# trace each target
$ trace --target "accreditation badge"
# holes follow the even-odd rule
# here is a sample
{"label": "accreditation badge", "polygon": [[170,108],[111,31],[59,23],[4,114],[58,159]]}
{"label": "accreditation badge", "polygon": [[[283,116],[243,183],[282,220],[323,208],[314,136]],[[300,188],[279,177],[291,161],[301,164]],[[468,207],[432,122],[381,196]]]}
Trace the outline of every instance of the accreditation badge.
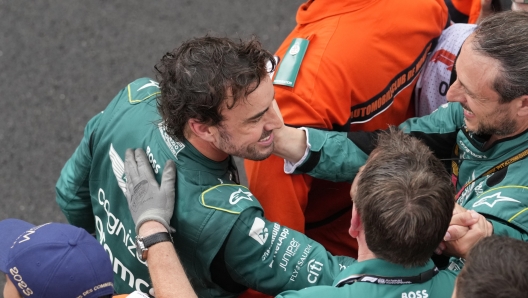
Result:
{"label": "accreditation badge", "polygon": [[278,68],[277,73],[273,82],[276,85],[282,85],[290,87],[294,87],[297,76],[300,69],[301,64],[309,44],[309,40],[302,38],[294,38],[288,50],[284,56]]}

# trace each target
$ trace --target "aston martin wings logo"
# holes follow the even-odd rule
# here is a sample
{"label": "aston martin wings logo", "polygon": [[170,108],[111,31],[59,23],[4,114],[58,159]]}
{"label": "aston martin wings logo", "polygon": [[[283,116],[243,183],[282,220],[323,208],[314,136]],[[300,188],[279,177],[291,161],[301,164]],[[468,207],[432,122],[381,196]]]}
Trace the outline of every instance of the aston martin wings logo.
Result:
{"label": "aston martin wings logo", "polygon": [[[496,203],[501,202],[514,202],[521,203],[520,201],[507,197],[505,197],[501,196],[501,192],[499,192],[492,195],[484,197],[479,200],[473,204],[473,208],[482,205],[486,205],[490,207],[491,208],[493,208]],[[496,199],[491,203],[488,202],[488,199],[491,199],[494,198]]]}
{"label": "aston martin wings logo", "polygon": [[237,204],[240,200],[245,199],[251,201],[252,201],[251,196],[252,196],[251,192],[246,192],[242,191],[239,187],[238,191],[233,192],[230,196],[229,201],[230,204],[233,205]]}
{"label": "aston martin wings logo", "polygon": [[117,182],[124,194],[126,194],[126,179],[124,171],[124,163],[120,156],[119,155],[115,150],[112,144],[110,146],[109,155],[111,162],[113,171],[115,176],[116,176]]}

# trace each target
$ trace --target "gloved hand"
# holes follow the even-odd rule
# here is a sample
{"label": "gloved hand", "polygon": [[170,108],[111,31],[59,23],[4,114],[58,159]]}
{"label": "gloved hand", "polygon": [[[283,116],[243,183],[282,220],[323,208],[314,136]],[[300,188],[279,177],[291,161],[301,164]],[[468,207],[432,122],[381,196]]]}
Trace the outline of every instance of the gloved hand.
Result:
{"label": "gloved hand", "polygon": [[136,235],[138,234],[139,228],[144,222],[152,220],[163,224],[170,233],[174,233],[175,229],[170,226],[170,220],[173,214],[175,199],[176,167],[172,160],[167,160],[162,176],[161,186],[157,183],[147,156],[142,149],[127,149],[125,155],[125,162],[124,166],[127,183],[127,187],[126,196],[131,214],[135,224]]}

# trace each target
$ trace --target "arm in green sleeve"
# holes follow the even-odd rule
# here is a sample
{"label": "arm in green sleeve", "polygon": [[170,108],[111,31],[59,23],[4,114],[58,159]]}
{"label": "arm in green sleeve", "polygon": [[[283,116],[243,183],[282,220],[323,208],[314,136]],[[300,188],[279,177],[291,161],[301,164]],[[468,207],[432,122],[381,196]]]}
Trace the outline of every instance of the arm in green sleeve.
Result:
{"label": "arm in green sleeve", "polygon": [[493,234],[505,236],[513,238],[524,241],[528,241],[528,234],[526,231],[522,231],[510,225],[505,223],[498,220],[490,219],[486,219],[492,224],[493,228]]}
{"label": "arm in green sleeve", "polygon": [[[285,163],[285,173],[305,173],[317,178],[338,182],[344,181],[351,182],[359,168],[365,163],[368,156],[375,147],[377,136],[382,130],[367,132],[362,131],[345,133],[324,131],[310,128],[302,128],[306,131],[307,141],[307,152],[298,164]],[[463,114],[459,103],[444,105],[431,115],[418,118],[411,118],[400,125],[399,129],[423,141],[434,153],[439,158],[450,158],[455,144],[458,131],[463,124]]]}
{"label": "arm in green sleeve", "polygon": [[236,282],[270,295],[275,295],[287,290],[298,290],[306,287],[318,285],[332,285],[334,279],[341,271],[356,260],[348,257],[334,256],[327,252],[323,246],[299,232],[269,221],[264,218],[261,211],[255,208],[245,209],[239,217],[226,241],[225,262],[229,273]]}
{"label": "arm in green sleeve", "polygon": [[89,177],[92,158],[90,146],[92,135],[96,129],[101,113],[91,119],[85,128],[84,137],[72,156],[66,163],[62,170],[58,181],[56,185],[56,201],[70,224],[86,229],[89,233],[95,233],[95,228],[94,215],[92,209],[89,187]]}
{"label": "arm in green sleeve", "polygon": [[306,158],[302,159],[300,163],[294,165],[288,162],[286,163],[285,168],[286,173],[305,173],[316,178],[338,182],[351,182],[359,169],[366,161],[369,156],[354,143],[349,140],[346,133],[325,131],[308,128],[305,129],[307,134],[308,150]]}

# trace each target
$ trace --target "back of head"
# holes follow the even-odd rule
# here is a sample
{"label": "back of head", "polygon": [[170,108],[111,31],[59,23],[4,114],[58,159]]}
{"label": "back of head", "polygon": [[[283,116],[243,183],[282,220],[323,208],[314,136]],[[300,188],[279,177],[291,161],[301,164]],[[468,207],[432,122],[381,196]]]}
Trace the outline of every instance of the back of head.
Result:
{"label": "back of head", "polygon": [[72,297],[95,298],[113,294],[113,271],[109,256],[95,238],[84,230],[67,224],[51,223],[35,226],[29,223],[15,219],[8,219],[0,222],[0,229],[3,233],[0,242],[0,270],[6,274],[22,297]]}
{"label": "back of head", "polygon": [[478,242],[470,251],[463,269],[458,276],[455,293],[458,298],[506,298],[528,297],[528,243],[511,238],[498,236],[490,236]]}
{"label": "back of head", "polygon": [[479,24],[475,31],[475,37],[473,41],[474,49],[483,55],[490,57],[499,61],[502,68],[496,78],[493,87],[498,92],[501,97],[501,102],[509,102],[518,97],[524,95],[528,95],[528,84],[525,83],[528,76],[528,12],[524,11],[507,11],[492,15]]}
{"label": "back of head", "polygon": [[366,242],[370,250],[379,258],[409,267],[423,265],[430,259],[431,255],[443,238],[448,227],[454,206],[454,188],[451,183],[450,178],[443,165],[422,142],[395,129],[391,129],[388,133],[380,135],[377,147],[372,153],[360,176],[357,193],[354,198],[354,202],[364,228]]}
{"label": "back of head", "polygon": [[[183,43],[180,47],[171,52],[166,54],[156,66],[161,93],[158,99],[158,108],[165,124],[168,134],[175,138],[183,139],[186,122],[192,118],[196,119],[201,123],[212,125],[218,125],[223,119],[221,113],[222,108],[232,108],[239,100],[244,98],[258,87],[262,79],[275,68],[275,61],[272,54],[263,49],[259,41],[254,38],[246,42],[235,42],[227,38],[207,37],[196,38]],[[271,69],[267,66],[269,61],[272,65]]]}

